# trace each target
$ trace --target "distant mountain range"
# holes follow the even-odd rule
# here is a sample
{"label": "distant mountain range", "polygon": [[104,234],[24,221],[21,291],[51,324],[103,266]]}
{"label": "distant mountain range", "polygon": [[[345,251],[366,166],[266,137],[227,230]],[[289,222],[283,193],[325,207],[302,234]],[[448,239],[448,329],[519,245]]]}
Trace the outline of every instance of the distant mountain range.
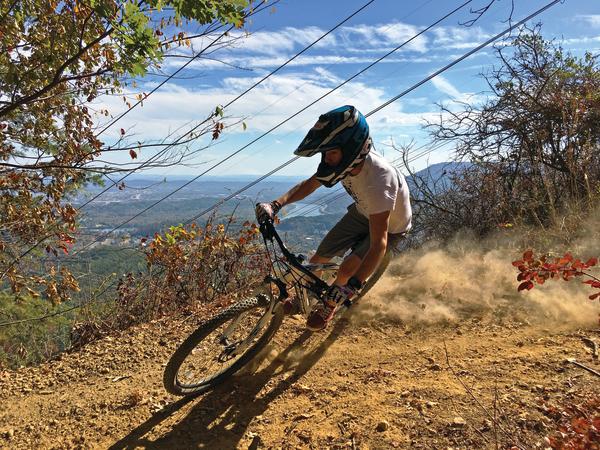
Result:
{"label": "distant mountain range", "polygon": [[[139,201],[154,201],[178,190],[171,198],[171,201],[178,200],[187,200],[205,197],[226,197],[244,189],[248,184],[254,181],[257,177],[248,175],[212,176],[206,176],[183,187],[193,177],[189,176],[175,175],[164,177],[153,175],[136,175],[124,180],[124,185],[120,189],[116,186],[112,187],[94,202],[99,205],[109,203]],[[299,176],[273,176],[237,194],[235,198],[250,198],[258,201],[269,200],[280,195],[304,178]],[[414,175],[431,180],[436,180],[465,167],[464,163],[445,162],[432,165]],[[78,193],[74,199],[74,203],[82,203],[94,195],[104,190],[104,186],[90,185],[82,193]],[[328,193],[321,189],[306,200],[307,204]],[[414,186],[411,179],[407,177],[410,186]]]}

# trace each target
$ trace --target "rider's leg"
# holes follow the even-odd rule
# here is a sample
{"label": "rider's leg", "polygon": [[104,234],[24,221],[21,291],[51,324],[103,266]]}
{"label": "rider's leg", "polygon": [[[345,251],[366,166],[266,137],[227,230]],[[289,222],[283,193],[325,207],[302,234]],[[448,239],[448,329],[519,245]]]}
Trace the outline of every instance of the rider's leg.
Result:
{"label": "rider's leg", "polygon": [[321,256],[315,253],[310,259],[309,262],[313,264],[322,264],[327,263],[332,259],[331,257],[327,257]]}
{"label": "rider's leg", "polygon": [[350,277],[354,274],[359,267],[362,261],[361,257],[353,253],[346,257],[339,268],[335,284],[340,285],[345,285]]}

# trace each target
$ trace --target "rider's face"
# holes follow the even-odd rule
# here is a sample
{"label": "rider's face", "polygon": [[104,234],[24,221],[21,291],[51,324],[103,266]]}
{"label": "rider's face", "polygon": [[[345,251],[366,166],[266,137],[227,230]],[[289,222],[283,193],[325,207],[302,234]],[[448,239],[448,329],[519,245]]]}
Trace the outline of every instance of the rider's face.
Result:
{"label": "rider's face", "polygon": [[326,151],[324,155],[324,160],[326,164],[332,167],[335,167],[340,164],[343,155],[342,154],[342,150],[338,148],[337,148]]}

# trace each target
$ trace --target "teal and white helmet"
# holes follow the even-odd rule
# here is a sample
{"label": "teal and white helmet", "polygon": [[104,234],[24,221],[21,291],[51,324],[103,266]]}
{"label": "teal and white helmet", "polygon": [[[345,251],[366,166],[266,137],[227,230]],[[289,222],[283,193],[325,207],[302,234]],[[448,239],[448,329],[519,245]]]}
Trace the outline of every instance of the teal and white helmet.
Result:
{"label": "teal and white helmet", "polygon": [[[327,187],[331,187],[343,179],[364,160],[371,147],[371,141],[369,137],[369,128],[365,118],[354,106],[346,105],[321,115],[318,120],[308,133],[295,151],[294,155],[309,157],[321,152],[322,158],[317,170],[316,177],[319,182]],[[340,164],[334,167],[330,166],[324,162],[324,153],[335,148],[341,149],[343,155]]]}

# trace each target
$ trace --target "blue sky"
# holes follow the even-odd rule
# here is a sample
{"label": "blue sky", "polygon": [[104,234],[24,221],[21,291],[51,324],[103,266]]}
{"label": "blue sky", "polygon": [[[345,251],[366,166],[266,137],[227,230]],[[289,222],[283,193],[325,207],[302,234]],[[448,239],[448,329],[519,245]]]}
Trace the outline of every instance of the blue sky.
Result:
{"label": "blue sky", "polygon": [[[240,124],[227,129],[214,147],[186,160],[186,164],[146,172],[168,176],[178,174],[193,176],[206,167],[233,152],[328,91],[463,2],[458,1],[420,0],[411,1],[375,0],[372,4],[304,55],[225,111],[231,122],[244,119],[246,129]],[[221,61],[203,59],[193,63],[179,75],[185,78],[169,82],[128,115],[104,137],[108,142],[116,136],[120,127],[125,127],[133,140],[150,141],[164,139],[167,134],[178,129],[185,130],[205,117],[219,104],[224,104],[367,2],[366,1],[284,0],[268,11],[255,15],[246,26],[247,35],[238,31],[230,36],[238,38],[232,46],[220,49],[211,56]],[[289,159],[298,143],[320,114],[342,104],[353,104],[366,113],[505,28],[511,9],[511,0],[497,0],[472,27],[460,25],[474,16],[468,11],[486,5],[489,0],[476,0],[435,28],[245,150],[210,174],[217,175],[246,174],[261,175]],[[368,118],[376,148],[392,160],[400,156],[389,144],[406,144],[412,141],[419,148],[428,144],[427,134],[421,127],[426,120],[436,120],[439,116],[439,103],[451,104],[457,101],[479,102],[486,100],[485,85],[479,74],[488,71],[495,62],[493,51],[489,48],[478,53],[379,112]],[[596,0],[565,0],[536,18],[541,23],[544,37],[564,40],[564,47],[578,54],[588,51],[600,52],[600,2]],[[300,160],[283,170],[280,175],[311,175],[318,163],[318,157]],[[536,0],[514,0],[513,21],[517,21],[549,2]],[[412,162],[414,169],[452,158],[447,150],[440,149]],[[164,72],[171,73],[186,61],[179,58],[167,58],[163,66]],[[146,92],[156,85],[158,78],[146,77],[138,85]],[[123,109],[122,103],[115,99],[107,104],[115,115]],[[150,150],[142,150],[141,161],[153,154]],[[203,43],[194,42],[196,48]]]}

